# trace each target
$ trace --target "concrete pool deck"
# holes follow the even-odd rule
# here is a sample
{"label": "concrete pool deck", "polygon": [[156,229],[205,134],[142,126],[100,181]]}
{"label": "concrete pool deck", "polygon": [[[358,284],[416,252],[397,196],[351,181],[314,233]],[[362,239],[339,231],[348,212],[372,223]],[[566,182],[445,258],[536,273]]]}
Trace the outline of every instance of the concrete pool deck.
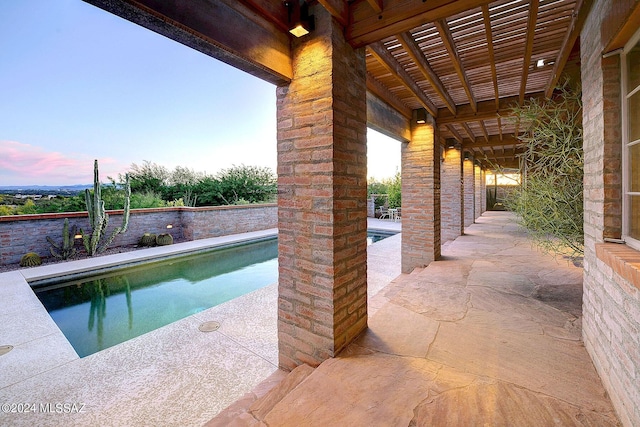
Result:
{"label": "concrete pool deck", "polygon": [[[84,358],[79,357],[32,291],[27,281],[143,260],[275,235],[277,230],[271,230],[195,241],[119,254],[19,270],[0,274],[0,346],[11,345],[13,349],[0,357],[0,404],[5,405],[0,412],[0,425],[23,426],[149,425],[178,426],[202,425],[277,370],[277,284],[271,285]],[[400,234],[369,246],[369,292],[370,298],[400,274]],[[400,231],[400,223],[370,219],[369,228],[378,230]],[[206,321],[220,322],[220,328],[214,332],[202,332],[197,328]]]}

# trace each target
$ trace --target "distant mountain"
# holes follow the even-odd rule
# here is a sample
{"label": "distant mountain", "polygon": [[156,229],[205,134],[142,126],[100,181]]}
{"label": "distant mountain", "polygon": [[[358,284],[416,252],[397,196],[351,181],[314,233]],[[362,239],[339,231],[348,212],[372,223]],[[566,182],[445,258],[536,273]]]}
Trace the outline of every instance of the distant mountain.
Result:
{"label": "distant mountain", "polygon": [[7,192],[14,193],[18,192],[28,194],[49,193],[47,194],[56,193],[76,193],[84,191],[84,189],[93,187],[93,184],[79,184],[77,185],[49,186],[47,185],[26,185],[8,186],[0,185],[0,192]]}

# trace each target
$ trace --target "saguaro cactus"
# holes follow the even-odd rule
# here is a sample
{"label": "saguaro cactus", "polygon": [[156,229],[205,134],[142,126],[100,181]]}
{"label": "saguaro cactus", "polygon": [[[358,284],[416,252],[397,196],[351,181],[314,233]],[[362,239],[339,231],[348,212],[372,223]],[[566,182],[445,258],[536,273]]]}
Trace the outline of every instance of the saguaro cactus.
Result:
{"label": "saguaro cactus", "polygon": [[125,175],[125,196],[123,220],[122,225],[114,229],[111,234],[107,237],[107,228],[109,220],[109,215],[105,212],[104,202],[101,197],[101,188],[99,180],[98,161],[94,160],[94,180],[93,195],[89,189],[85,189],[85,198],[90,224],[92,229],[90,235],[81,230],[84,245],[88,255],[93,256],[102,252],[109,246],[117,234],[125,233],[127,231],[130,209],[130,197],[131,193],[129,175]]}

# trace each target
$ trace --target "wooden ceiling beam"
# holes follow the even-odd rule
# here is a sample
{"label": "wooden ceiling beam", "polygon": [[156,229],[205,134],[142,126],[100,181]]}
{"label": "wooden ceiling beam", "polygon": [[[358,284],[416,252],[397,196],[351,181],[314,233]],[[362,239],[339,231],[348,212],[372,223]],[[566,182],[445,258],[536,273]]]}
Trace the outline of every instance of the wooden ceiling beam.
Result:
{"label": "wooden ceiling beam", "polygon": [[[293,77],[293,72],[289,34],[278,25],[242,2],[228,0],[213,2],[206,0],[192,0],[188,2],[173,0],[84,0],[87,2],[123,18],[260,78],[277,85],[288,84]],[[266,6],[267,0],[253,0]]]}
{"label": "wooden ceiling beam", "polygon": [[477,110],[476,100],[472,92],[470,83],[459,55],[457,49],[446,20],[442,19],[434,22],[435,25],[438,31],[452,63],[468,98],[472,109],[475,111]]}
{"label": "wooden ceiling beam", "polygon": [[393,75],[398,78],[405,87],[415,95],[421,105],[434,117],[438,115],[438,109],[418,86],[415,82],[402,66],[381,42],[377,42],[368,46],[370,53]]}
{"label": "wooden ceiling beam", "polygon": [[331,15],[335,17],[338,22],[344,27],[347,27],[349,23],[349,11],[347,2],[343,0],[317,0]]}
{"label": "wooden ceiling beam", "polygon": [[443,101],[451,113],[455,115],[456,113],[456,108],[455,103],[437,75],[433,70],[424,54],[409,32],[405,32],[396,36],[398,40],[420,71]]}
{"label": "wooden ceiling beam", "polygon": [[411,119],[412,117],[412,110],[409,108],[397,97],[369,73],[367,71],[367,78],[366,82],[368,90],[396,110],[406,118]]}
{"label": "wooden ceiling beam", "polygon": [[522,104],[525,96],[529,70],[533,48],[533,44],[535,36],[535,30],[539,5],[539,0],[530,0],[529,11],[525,49],[523,61],[519,100],[519,104]]}
{"label": "wooden ceiling beam", "polygon": [[[457,114],[453,115],[445,108],[439,108],[436,123],[439,125],[487,120],[503,117],[508,117],[512,115],[512,108],[518,104],[519,96],[512,96],[503,98],[499,100],[499,107],[496,108],[494,100],[482,101],[478,102],[476,111],[473,110],[469,104],[457,105]],[[537,92],[528,95],[532,98],[540,98],[544,97],[544,92]]]}
{"label": "wooden ceiling beam", "polygon": [[460,143],[462,143],[464,139],[456,129],[451,125],[446,125],[447,128],[452,135],[453,135],[454,139]]}
{"label": "wooden ceiling beam", "polygon": [[593,0],[577,0],[574,9],[569,27],[566,32],[563,42],[554,63],[550,79],[546,86],[545,92],[545,96],[550,98],[557,85],[570,54],[579,36],[585,21],[593,4]]}
{"label": "wooden ceiling beam", "polygon": [[238,0],[242,3],[248,6],[270,21],[283,31],[288,32],[289,31],[288,18],[288,13],[287,9],[282,2],[271,2],[267,0]]}
{"label": "wooden ceiling beam", "polygon": [[384,0],[384,11],[380,12],[373,9],[369,1],[357,1],[349,3],[350,15],[351,22],[346,31],[346,38],[353,47],[361,47],[383,39],[412,29],[427,23],[442,19],[491,3],[492,0],[440,0],[418,1],[396,0]]}
{"label": "wooden ceiling beam", "polygon": [[478,140],[474,141],[469,139],[464,139],[462,142],[464,148],[492,148],[508,146],[519,145],[524,143],[512,135],[505,135],[502,139],[497,135],[490,135],[486,141],[482,140]]}
{"label": "wooden ceiling beam", "polygon": [[474,141],[475,143],[476,139],[476,138],[473,132],[469,126],[467,122],[463,122],[461,125],[465,131],[465,133],[469,136],[470,140]]}
{"label": "wooden ceiling beam", "polygon": [[376,13],[380,14],[383,10],[383,4],[382,0],[367,0],[367,1],[371,7],[375,12]]}
{"label": "wooden ceiling beam", "polygon": [[482,7],[483,17],[485,29],[485,35],[487,42],[489,57],[489,61],[491,65],[491,70],[492,80],[494,88],[494,97],[496,105],[496,108],[499,108],[499,88],[497,78],[497,74],[495,62],[495,56],[494,52],[492,32],[491,27],[491,22],[489,10],[488,5],[483,5]]}
{"label": "wooden ceiling beam", "polygon": [[479,121],[480,128],[484,137],[486,141],[489,141],[489,137],[487,129],[483,121]]}

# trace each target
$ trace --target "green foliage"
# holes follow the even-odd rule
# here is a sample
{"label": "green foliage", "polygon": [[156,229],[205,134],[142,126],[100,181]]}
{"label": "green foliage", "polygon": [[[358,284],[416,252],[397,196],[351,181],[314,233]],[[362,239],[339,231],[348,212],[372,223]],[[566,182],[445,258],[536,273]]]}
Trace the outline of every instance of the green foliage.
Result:
{"label": "green foliage", "polygon": [[389,180],[388,188],[389,202],[389,208],[397,208],[401,207],[401,174],[398,170],[394,177]]}
{"label": "green foliage", "polygon": [[20,261],[20,266],[23,267],[29,267],[38,266],[42,264],[42,261],[40,256],[36,253],[32,252],[29,252],[22,256],[22,257]]}
{"label": "green foliage", "polygon": [[16,212],[15,208],[8,206],[4,205],[0,205],[0,216],[7,216],[16,214]]}
{"label": "green foliage", "polygon": [[34,214],[38,213],[35,202],[31,199],[27,199],[24,204],[24,205],[17,207],[16,212],[17,214],[22,215],[30,214]]}
{"label": "green foliage", "polygon": [[76,250],[74,246],[75,242],[74,241],[76,232],[76,228],[75,224],[70,230],[68,218],[65,218],[62,235],[62,242],[59,244],[55,243],[52,238],[47,236],[47,241],[51,244],[50,251],[54,257],[65,260],[72,257],[76,254]]}
{"label": "green foliage", "polygon": [[521,124],[527,126],[523,135],[519,137],[526,145],[525,151],[521,156],[524,165],[522,185],[513,189],[504,203],[508,209],[515,211],[538,245],[544,249],[554,253],[578,256],[583,253],[583,166],[584,162],[582,146],[582,111],[581,92],[565,83],[551,100],[530,100],[521,107],[514,108],[514,114]]}
{"label": "green foliage", "polygon": [[131,198],[130,205],[131,209],[146,208],[153,208],[164,207],[168,204],[161,198],[160,194],[159,194],[150,190],[145,191],[131,194]]}
{"label": "green foliage", "polygon": [[94,160],[94,180],[93,193],[88,188],[85,193],[85,199],[91,227],[91,234],[86,233],[81,229],[82,236],[84,245],[88,255],[93,256],[102,252],[109,246],[117,234],[123,233],[127,231],[130,209],[130,200],[131,190],[128,176],[126,176],[124,200],[124,208],[123,221],[121,226],[115,228],[109,236],[107,236],[107,228],[110,216],[106,213],[105,202],[102,198],[101,184],[99,180],[98,161]]}
{"label": "green foliage", "polygon": [[256,203],[268,201],[276,195],[277,191],[277,178],[269,168],[254,166],[249,166],[241,165],[221,170],[216,176],[218,183],[218,196],[227,204],[240,204],[243,200],[249,203]]}

